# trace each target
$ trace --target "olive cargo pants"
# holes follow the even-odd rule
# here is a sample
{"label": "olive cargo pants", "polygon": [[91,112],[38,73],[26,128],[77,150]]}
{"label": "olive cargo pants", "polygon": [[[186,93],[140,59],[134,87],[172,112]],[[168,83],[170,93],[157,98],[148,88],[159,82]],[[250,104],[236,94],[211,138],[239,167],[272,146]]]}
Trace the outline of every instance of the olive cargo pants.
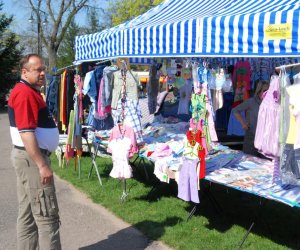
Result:
{"label": "olive cargo pants", "polygon": [[[25,150],[13,148],[12,153],[12,162],[16,172],[17,178],[17,188],[19,208],[17,224],[17,241],[19,250],[33,250],[37,249],[44,250],[60,250],[61,248],[59,229],[59,221],[58,208],[55,190],[54,181],[50,184],[44,185],[41,182],[38,168],[29,156]],[[45,155],[45,159],[49,164],[50,162],[49,158]]]}

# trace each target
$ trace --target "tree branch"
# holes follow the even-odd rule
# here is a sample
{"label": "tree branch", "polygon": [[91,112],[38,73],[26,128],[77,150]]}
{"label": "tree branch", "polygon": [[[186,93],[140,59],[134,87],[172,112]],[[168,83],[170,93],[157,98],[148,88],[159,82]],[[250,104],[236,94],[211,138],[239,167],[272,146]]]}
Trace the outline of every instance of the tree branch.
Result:
{"label": "tree branch", "polygon": [[46,2],[48,11],[52,21],[53,21],[54,24],[56,20],[55,19],[52,9],[51,4],[51,0],[47,0]]}
{"label": "tree branch", "polygon": [[62,40],[69,26],[71,21],[75,15],[81,8],[85,6],[85,4],[89,1],[87,0],[81,0],[78,4],[74,5],[73,8],[69,14],[69,15],[63,27],[62,26],[62,31],[60,33],[57,37],[57,38],[56,42],[55,47],[59,48],[58,47]]}

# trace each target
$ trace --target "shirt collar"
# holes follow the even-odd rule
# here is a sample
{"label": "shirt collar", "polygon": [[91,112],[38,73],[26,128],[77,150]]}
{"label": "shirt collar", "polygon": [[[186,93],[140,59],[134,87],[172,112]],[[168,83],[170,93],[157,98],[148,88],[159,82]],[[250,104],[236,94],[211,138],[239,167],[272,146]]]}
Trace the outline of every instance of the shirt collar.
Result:
{"label": "shirt collar", "polygon": [[19,82],[24,84],[28,86],[34,90],[38,92],[40,92],[33,86],[35,85],[30,84],[30,83],[23,79],[19,79],[21,80]]}

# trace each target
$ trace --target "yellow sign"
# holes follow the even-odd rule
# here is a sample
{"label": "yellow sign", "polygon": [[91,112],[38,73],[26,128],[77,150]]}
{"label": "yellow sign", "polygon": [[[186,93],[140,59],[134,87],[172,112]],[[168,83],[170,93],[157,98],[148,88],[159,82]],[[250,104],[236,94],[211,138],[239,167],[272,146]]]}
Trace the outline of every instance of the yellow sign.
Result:
{"label": "yellow sign", "polygon": [[268,40],[272,40],[287,39],[292,39],[292,24],[290,23],[287,23],[283,24],[265,24],[264,29],[264,38]]}

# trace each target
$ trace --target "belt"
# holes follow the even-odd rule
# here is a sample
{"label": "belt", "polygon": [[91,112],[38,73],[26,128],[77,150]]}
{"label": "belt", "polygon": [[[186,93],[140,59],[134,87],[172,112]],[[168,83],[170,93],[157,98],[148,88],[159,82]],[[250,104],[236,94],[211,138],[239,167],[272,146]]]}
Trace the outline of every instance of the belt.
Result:
{"label": "belt", "polygon": [[[45,149],[43,149],[39,148],[42,154],[48,156],[48,158],[51,154],[51,152]],[[14,148],[21,150],[26,150],[25,147],[19,146],[14,145]]]}

